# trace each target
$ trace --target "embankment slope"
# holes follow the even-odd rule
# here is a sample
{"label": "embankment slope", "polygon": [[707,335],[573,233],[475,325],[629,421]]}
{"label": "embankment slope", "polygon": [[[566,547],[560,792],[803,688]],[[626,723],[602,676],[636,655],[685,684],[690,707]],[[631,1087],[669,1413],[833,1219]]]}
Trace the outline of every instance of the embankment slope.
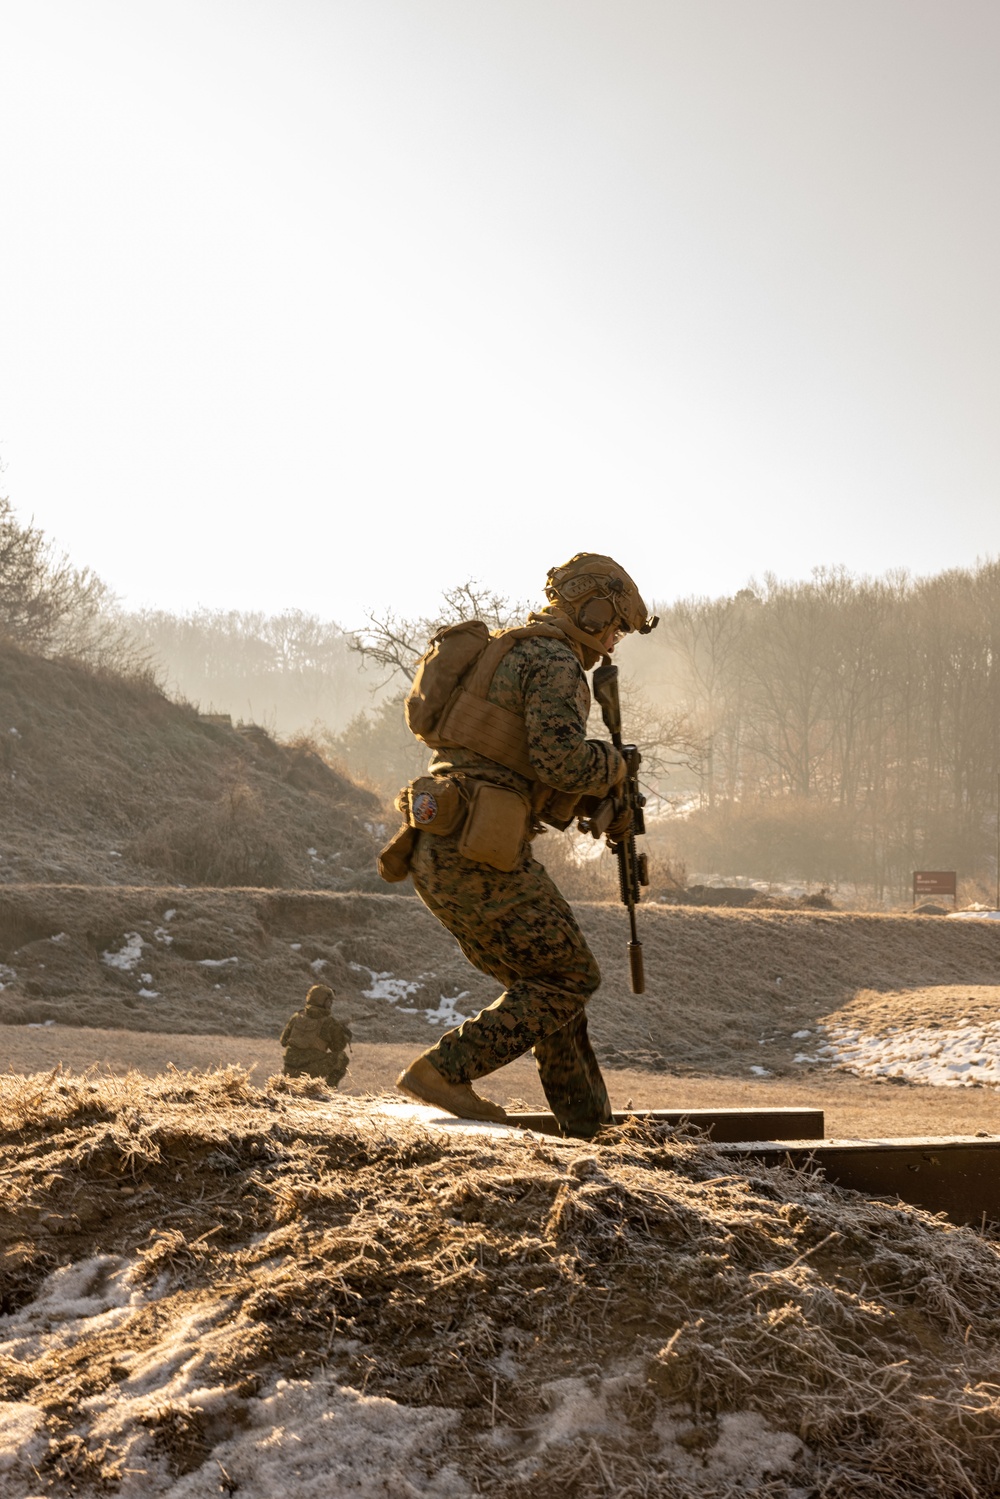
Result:
{"label": "embankment slope", "polygon": [[379,800],[331,768],[305,744],[281,745],[256,725],[241,730],[202,720],[193,708],[171,702],[150,680],[94,672],[72,662],[46,660],[0,643],[0,886],[30,881],[105,884],[287,885],[328,889],[377,888],[374,855],[382,836]]}
{"label": "embankment slope", "polygon": [[[0,1024],[42,1023],[265,1037],[273,1034],[313,980],[331,982],[361,1041],[427,1043],[445,1026],[496,998],[497,984],[471,969],[455,943],[413,896],[310,891],[40,886],[5,886],[0,904]],[[800,1076],[807,1068],[793,1059],[810,1045],[795,1033],[848,1017],[856,1025],[866,1004],[885,1026],[898,1011],[900,1025],[936,1010],[941,1021],[997,1016],[1000,924],[847,913],[716,911],[651,905],[640,910],[640,929],[646,956],[647,994],[629,993],[624,913],[617,905],[593,903],[576,908],[605,976],[589,1010],[594,1041],[602,1060],[612,1065],[742,1077],[755,1064],[775,1076]]]}

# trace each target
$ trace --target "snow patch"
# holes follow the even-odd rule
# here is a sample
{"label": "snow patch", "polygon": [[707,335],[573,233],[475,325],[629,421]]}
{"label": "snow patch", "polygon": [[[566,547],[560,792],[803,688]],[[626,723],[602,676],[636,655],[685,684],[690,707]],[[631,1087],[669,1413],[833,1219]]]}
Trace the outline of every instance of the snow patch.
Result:
{"label": "snow patch", "polygon": [[44,1432],[35,1435],[44,1422],[44,1412],[37,1407],[24,1402],[14,1402],[0,1401],[0,1476],[11,1471],[17,1465],[36,1466],[48,1445]]}
{"label": "snow patch", "polygon": [[781,1474],[792,1468],[804,1452],[803,1442],[791,1432],[772,1430],[762,1416],[755,1412],[733,1412],[719,1416],[716,1441],[704,1451],[704,1465],[686,1451],[680,1439],[694,1430],[693,1422],[660,1416],[655,1428],[661,1442],[661,1456],[668,1459],[671,1467],[694,1474],[701,1473],[713,1479],[738,1483],[741,1491],[748,1480],[758,1480],[769,1474]]}
{"label": "snow patch", "polygon": [[0,1355],[16,1360],[34,1360],[50,1349],[69,1347],[80,1334],[85,1321],[89,1330],[114,1327],[128,1315],[129,1307],[143,1304],[147,1293],[137,1291],[129,1282],[135,1264],[119,1256],[97,1255],[84,1260],[61,1267],[47,1277],[34,1301],[17,1311],[0,1317]]}
{"label": "snow patch", "polygon": [[238,964],[239,959],[235,956],[219,959],[209,959],[199,960],[197,966],[202,966],[208,968],[220,968],[224,966]]}
{"label": "snow patch", "polygon": [[386,1001],[398,1007],[401,1013],[414,1014],[423,1013],[431,1024],[453,1026],[461,1023],[468,1017],[455,1009],[456,1002],[469,996],[467,990],[456,996],[439,996],[439,1004],[435,1009],[422,1010],[416,1006],[407,1006],[401,1003],[425,986],[426,981],[435,977],[434,973],[422,973],[413,981],[395,977],[391,972],[377,972],[361,964],[350,962],[349,967],[356,972],[363,972],[369,974],[369,987],[361,991],[364,998]]}
{"label": "snow patch", "polygon": [[[206,1499],[221,1492],[220,1469],[237,1485],[240,1499],[274,1499],[276,1493],[301,1499],[383,1499],[402,1494],[412,1499],[471,1499],[471,1488],[448,1461],[449,1436],[462,1417],[451,1408],[407,1406],[342,1385],[331,1372],[306,1381],[273,1380],[258,1397],[242,1398],[234,1387],[213,1382],[214,1361],[221,1352],[233,1350],[232,1304],[226,1297],[214,1297],[163,1321],[159,1340],[137,1352],[128,1347],[127,1329],[122,1328],[120,1361],[129,1369],[126,1378],[82,1402],[79,1435],[86,1443],[110,1443],[124,1459],[120,1499]],[[158,1294],[158,1287],[139,1292],[128,1284],[137,1264],[111,1256],[98,1256],[52,1273],[33,1303],[0,1320],[0,1351],[13,1361],[25,1362],[68,1347],[85,1331],[112,1329]],[[4,1493],[37,1493],[37,1469],[49,1445],[42,1412],[25,1402],[0,1404],[0,1469]],[[200,1466],[179,1478],[168,1474],[151,1436],[166,1411],[208,1416],[220,1438]]]}
{"label": "snow patch", "polygon": [[[782,1474],[792,1469],[805,1451],[802,1441],[790,1431],[775,1431],[757,1412],[734,1412],[721,1415],[716,1423],[693,1421],[687,1409],[660,1411],[651,1433],[659,1445],[658,1459],[673,1473],[688,1480],[711,1479],[716,1484],[739,1484],[740,1491],[770,1474]],[[596,1439],[599,1450],[601,1438],[613,1444],[624,1443],[629,1427],[621,1412],[621,1400],[643,1383],[642,1373],[630,1367],[617,1373],[595,1378],[569,1377],[555,1380],[544,1389],[550,1407],[535,1423],[529,1437],[531,1452],[514,1467],[521,1480],[530,1480],[538,1465],[538,1456],[555,1443],[585,1445]],[[494,1445],[503,1446],[510,1433],[500,1429]],[[660,1485],[656,1492],[668,1494],[670,1488]]]}
{"label": "snow patch", "polygon": [[455,996],[441,996],[439,1006],[435,1009],[426,1011],[425,1014],[428,1021],[433,1024],[439,1024],[454,1027],[462,1024],[469,1017],[463,1012],[459,1012],[455,1007],[460,1001],[470,997],[469,991],[463,991]]}
{"label": "snow patch", "polygon": [[131,972],[140,960],[144,943],[138,932],[125,933],[124,940],[125,944],[119,952],[106,951],[101,954],[101,961],[107,966],[125,972]]}
{"label": "snow patch", "polygon": [[984,1025],[972,1024],[949,1029],[925,1027],[899,1030],[883,1035],[866,1034],[859,1029],[829,1029],[829,1042],[820,1049],[821,1054],[841,1070],[868,1077],[895,1077],[918,1083],[949,1087],[981,1085],[1000,1086],[1000,1021]]}

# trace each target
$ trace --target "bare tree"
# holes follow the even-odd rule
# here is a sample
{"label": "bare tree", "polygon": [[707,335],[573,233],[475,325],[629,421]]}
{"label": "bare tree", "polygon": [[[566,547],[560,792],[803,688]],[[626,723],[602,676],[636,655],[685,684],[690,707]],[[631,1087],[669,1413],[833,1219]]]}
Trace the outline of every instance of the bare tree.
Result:
{"label": "bare tree", "polygon": [[75,568],[64,555],[58,553],[38,526],[19,522],[8,498],[0,496],[0,634],[24,648],[41,654],[67,656],[116,671],[143,671],[149,663],[144,652],[138,647],[114,594],[92,570]]}
{"label": "bare tree", "polygon": [[52,589],[50,547],[43,533],[36,526],[18,523],[9,499],[0,496],[0,629],[9,639],[29,649],[39,649],[47,645],[59,615],[59,606]]}
{"label": "bare tree", "polygon": [[497,593],[474,579],[470,579],[442,593],[442,607],[436,616],[408,619],[389,611],[381,615],[369,613],[366,624],[351,637],[351,649],[359,653],[365,665],[376,665],[384,674],[378,688],[384,687],[396,677],[408,683],[431,638],[446,626],[466,620],[480,619],[496,631],[509,628],[523,620],[531,606]]}

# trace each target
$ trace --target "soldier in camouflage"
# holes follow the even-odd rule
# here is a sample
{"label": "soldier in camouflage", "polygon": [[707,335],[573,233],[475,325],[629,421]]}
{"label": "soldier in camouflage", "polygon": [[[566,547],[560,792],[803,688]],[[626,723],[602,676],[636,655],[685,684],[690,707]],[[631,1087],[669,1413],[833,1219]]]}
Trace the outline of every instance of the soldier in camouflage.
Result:
{"label": "soldier in camouflage", "polygon": [[325,985],[314,985],[307,991],[305,1007],[291,1017],[281,1033],[280,1044],[285,1048],[283,1073],[294,1076],[308,1075],[322,1079],[335,1088],[347,1070],[346,1048],[351,1039],[351,1031],[332,1016],[333,990]]}
{"label": "soldier in camouflage", "polygon": [[[588,1138],[612,1118],[607,1091],[588,1037],[585,1005],[600,983],[600,971],[569,906],[525,840],[514,868],[506,872],[461,856],[459,830],[446,836],[417,832],[410,870],[419,897],[458,941],[470,963],[505,986],[495,1003],[444,1036],[402,1073],[396,1085],[412,1096],[463,1117],[503,1121],[505,1111],[473,1091],[471,1084],[532,1049],[547,1099],[565,1135]],[[581,553],[548,577],[548,607],[529,618],[529,624],[557,626],[556,631],[518,639],[499,661],[486,700],[524,720],[532,779],[471,749],[455,746],[437,749],[430,764],[431,776],[482,779],[521,793],[543,822],[546,814],[538,787],[561,795],[563,815],[556,825],[567,826],[566,806],[579,796],[604,797],[624,776],[624,760],[609,742],[586,738],[591,692],[584,672],[609,655],[624,632],[648,629],[646,610],[630,577],[609,558]]]}

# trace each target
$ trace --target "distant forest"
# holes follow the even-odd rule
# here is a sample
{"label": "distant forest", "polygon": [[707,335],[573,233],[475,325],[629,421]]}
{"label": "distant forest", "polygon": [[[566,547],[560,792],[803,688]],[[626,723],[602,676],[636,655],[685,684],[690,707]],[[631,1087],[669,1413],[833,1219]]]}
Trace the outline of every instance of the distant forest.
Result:
{"label": "distant forest", "polygon": [[146,654],[171,694],[198,706],[202,711],[229,713],[236,720],[258,723],[283,737],[338,730],[357,714],[372,706],[374,679],[364,671],[360,655],[351,649],[351,636],[337,624],[296,609],[270,616],[260,611],[227,611],[202,608],[182,616],[159,610],[124,614],[123,619],[138,648]]}
{"label": "distant forest", "polygon": [[[1000,561],[926,578],[857,578],[842,570],[819,570],[809,582],[784,583],[770,576],[724,599],[687,599],[663,606],[657,632],[622,649],[622,672],[634,680],[635,731],[657,769],[650,786],[682,811],[661,829],[674,857],[702,870],[833,883],[848,880],[872,885],[877,894],[906,892],[914,867],[955,868],[984,878],[995,869],[1000,732]],[[296,612],[274,617],[201,611],[181,619],[161,613],[130,617],[134,635],[162,661],[178,690],[194,701],[262,719],[284,733],[311,729],[354,771],[390,794],[425,757],[401,727],[400,672],[376,699],[370,689],[385,680],[384,662],[361,657],[342,628]],[[405,626],[420,646],[438,621]]]}
{"label": "distant forest", "polygon": [[[668,858],[709,873],[866,884],[879,896],[905,896],[914,868],[954,869],[992,889],[996,868],[1000,717],[1000,560],[921,579],[900,574],[874,579],[821,569],[807,582],[754,581],[732,597],[684,600],[660,606],[661,626],[646,639],[629,638],[620,649],[627,723],[645,753],[649,786],[674,813],[656,821],[656,840]],[[18,522],[8,500],[0,498],[0,636],[41,654],[74,656],[104,670],[153,671],[169,692],[201,708],[256,722],[285,737],[307,734],[355,775],[389,796],[427,760],[402,722],[401,692],[412,663],[436,625],[477,611],[497,625],[523,608],[467,583],[444,594],[440,618],[409,621],[373,616],[359,637],[301,610],[276,614],[202,609],[180,617],[164,611],[122,612],[101,580],[57,554],[38,528]]]}
{"label": "distant forest", "polygon": [[784,583],[770,577],[730,598],[685,600],[667,607],[640,672],[648,690],[684,708],[695,769],[685,783],[698,804],[673,832],[677,851],[705,869],[870,883],[878,893],[906,891],[914,868],[945,868],[983,877],[995,873],[1000,752],[1000,561],[987,561],[970,570],[952,570],[931,578],[854,578],[843,570],[817,571],[810,582]]}

